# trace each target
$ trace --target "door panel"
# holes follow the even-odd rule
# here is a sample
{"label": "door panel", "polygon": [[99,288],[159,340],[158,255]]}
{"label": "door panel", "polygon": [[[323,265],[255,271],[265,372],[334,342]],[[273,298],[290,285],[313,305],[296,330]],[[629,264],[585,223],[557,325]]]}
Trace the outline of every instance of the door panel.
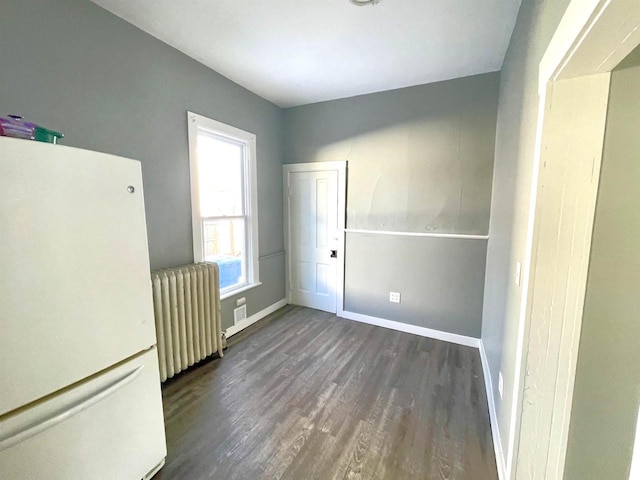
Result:
{"label": "door panel", "polygon": [[331,250],[336,249],[338,242],[338,172],[334,170],[324,171],[294,172],[289,173],[290,194],[289,199],[289,251],[291,298],[292,303],[336,313],[337,258],[331,258]]}

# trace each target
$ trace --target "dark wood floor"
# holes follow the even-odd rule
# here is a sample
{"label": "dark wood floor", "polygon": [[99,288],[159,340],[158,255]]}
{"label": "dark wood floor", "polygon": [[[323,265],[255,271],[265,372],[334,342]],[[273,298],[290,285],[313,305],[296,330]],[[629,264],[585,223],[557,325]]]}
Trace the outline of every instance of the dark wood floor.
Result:
{"label": "dark wood floor", "polygon": [[290,305],[233,337],[223,359],[216,359],[184,373],[164,385],[163,391],[168,448],[167,463],[155,480],[241,479],[441,479],[496,480],[497,475],[480,360],[477,350],[342,319],[326,313]]}

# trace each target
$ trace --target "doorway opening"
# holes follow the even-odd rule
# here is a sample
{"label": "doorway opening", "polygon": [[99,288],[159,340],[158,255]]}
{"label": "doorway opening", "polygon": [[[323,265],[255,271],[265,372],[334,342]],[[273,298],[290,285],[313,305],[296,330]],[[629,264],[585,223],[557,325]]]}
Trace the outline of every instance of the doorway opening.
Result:
{"label": "doorway opening", "polygon": [[603,156],[612,71],[640,42],[640,3],[623,0],[600,1],[572,0],[540,63],[538,127],[535,168],[531,203],[523,302],[520,321],[515,393],[513,402],[506,462],[506,479],[521,477],[555,479],[564,477],[581,333],[587,288],[587,275],[591,273],[592,237],[601,175],[600,166]]}

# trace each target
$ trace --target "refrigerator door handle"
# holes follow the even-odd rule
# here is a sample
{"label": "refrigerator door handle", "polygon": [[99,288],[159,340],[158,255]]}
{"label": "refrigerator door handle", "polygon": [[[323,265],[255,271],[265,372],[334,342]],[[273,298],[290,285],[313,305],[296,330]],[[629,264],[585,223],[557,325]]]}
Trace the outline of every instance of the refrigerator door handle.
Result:
{"label": "refrigerator door handle", "polygon": [[100,402],[134,380],[141,372],[145,365],[139,365],[133,370],[117,378],[112,380],[94,391],[84,395],[79,399],[70,404],[57,409],[42,418],[33,419],[19,420],[23,413],[17,413],[15,417],[15,422],[10,418],[4,421],[16,424],[12,427],[10,426],[5,432],[0,427],[0,451],[4,450],[44,431],[68,419]]}

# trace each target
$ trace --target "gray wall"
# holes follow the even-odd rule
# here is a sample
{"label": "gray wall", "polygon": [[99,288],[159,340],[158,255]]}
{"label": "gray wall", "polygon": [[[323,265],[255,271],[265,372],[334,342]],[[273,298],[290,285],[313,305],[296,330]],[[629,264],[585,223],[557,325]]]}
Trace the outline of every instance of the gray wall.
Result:
{"label": "gray wall", "polygon": [[[383,231],[488,234],[498,86],[499,74],[491,73],[443,82],[297,107],[285,110],[285,163],[297,163],[348,160],[347,228]],[[480,333],[486,240],[458,240],[422,237],[393,237],[356,233],[347,233],[345,304],[348,310],[407,323],[477,337]],[[388,296],[391,289],[404,295],[401,305],[389,305]],[[443,307],[445,300],[469,298],[469,305],[456,301],[453,309]],[[440,294],[446,286],[450,287],[445,298]],[[461,268],[464,262],[470,269]],[[463,245],[474,243],[469,249]]]}
{"label": "gray wall", "polygon": [[640,166],[640,48],[637,49],[612,76],[600,183],[597,202],[573,401],[565,474],[565,480],[627,480],[629,475],[640,397]]}
{"label": "gray wall", "polygon": [[[22,1],[0,0],[0,106],[3,114],[16,113],[45,126],[65,133],[63,144],[135,158],[142,162],[151,266],[157,268],[193,262],[186,110],[190,110],[257,134],[259,225],[259,251],[262,256],[283,251],[282,178],[282,110],[277,107],[86,0],[36,0]],[[250,315],[284,298],[284,256],[275,256],[260,262],[262,286],[245,293]],[[232,324],[230,310],[234,298],[223,302],[224,328]]]}
{"label": "gray wall", "polygon": [[[494,391],[500,436],[503,447],[507,448],[515,374],[517,337],[522,291],[514,282],[516,263],[524,261],[533,166],[538,104],[538,64],[570,0],[531,0],[523,2],[501,72],[490,227],[485,284],[482,338],[486,352]],[[497,390],[498,374],[502,371],[504,379],[504,391],[502,400]]]}
{"label": "gray wall", "polygon": [[[346,310],[457,334],[479,338],[481,331],[480,324],[483,296],[482,285],[485,271],[486,241],[463,239],[404,237],[370,234],[349,234],[347,238],[346,258],[345,305]],[[400,291],[402,295],[402,304],[389,303],[389,291]],[[385,256],[383,261],[375,260]]]}

